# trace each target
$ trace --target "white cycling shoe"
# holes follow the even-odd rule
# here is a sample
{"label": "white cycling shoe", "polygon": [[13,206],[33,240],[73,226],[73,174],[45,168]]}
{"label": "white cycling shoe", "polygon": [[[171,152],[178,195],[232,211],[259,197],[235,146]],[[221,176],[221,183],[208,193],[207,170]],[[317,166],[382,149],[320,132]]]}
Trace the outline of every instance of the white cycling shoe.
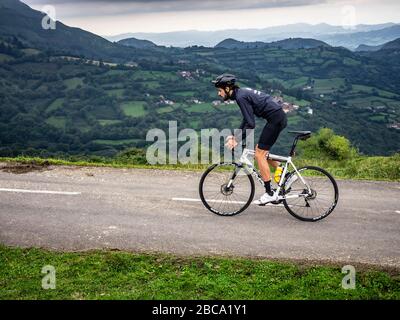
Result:
{"label": "white cycling shoe", "polygon": [[253,203],[253,204],[260,205],[264,205],[271,202],[279,200],[278,199],[278,195],[277,197],[276,192],[274,192],[273,195],[269,195],[268,193],[263,194],[259,200],[255,200]]}

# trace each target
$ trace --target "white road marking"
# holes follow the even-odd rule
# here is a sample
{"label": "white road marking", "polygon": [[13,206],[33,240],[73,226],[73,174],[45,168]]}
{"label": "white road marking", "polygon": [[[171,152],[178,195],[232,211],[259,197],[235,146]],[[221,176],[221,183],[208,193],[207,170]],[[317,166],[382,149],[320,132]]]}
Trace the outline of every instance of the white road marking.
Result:
{"label": "white road marking", "polygon": [[[172,200],[179,201],[184,201],[197,202],[201,202],[201,199],[187,198],[172,198]],[[217,202],[228,203],[241,204],[245,204],[245,202],[241,201],[229,201],[211,200],[207,200],[207,202]]]}
{"label": "white road marking", "polygon": [[394,211],[399,214],[400,214],[400,211],[398,210]]}
{"label": "white road marking", "polygon": [[[201,199],[191,198],[172,198],[172,200],[176,201],[180,201],[197,202],[201,202]],[[207,202],[217,202],[235,204],[244,204],[247,202],[241,201],[230,201],[212,200],[207,200]],[[267,206],[284,206],[281,204],[277,204],[277,205],[269,203],[268,202]]]}
{"label": "white road marking", "polygon": [[27,193],[32,193],[47,194],[51,194],[70,195],[78,195],[82,193],[80,192],[70,192],[58,191],[40,190],[34,190],[20,189],[16,189],[0,188],[0,191],[7,192]]}

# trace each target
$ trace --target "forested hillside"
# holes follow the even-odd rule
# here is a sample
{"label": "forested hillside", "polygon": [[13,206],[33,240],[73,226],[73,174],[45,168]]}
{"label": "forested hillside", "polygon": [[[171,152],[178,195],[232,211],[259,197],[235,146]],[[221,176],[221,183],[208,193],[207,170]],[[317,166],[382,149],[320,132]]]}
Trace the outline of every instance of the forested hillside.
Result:
{"label": "forested hillside", "polygon": [[[6,21],[10,25],[17,24],[15,28],[2,29],[0,33],[0,156],[14,156],[22,153],[48,155],[64,153],[73,154],[93,154],[109,156],[129,147],[144,147],[147,130],[154,128],[168,128],[168,121],[178,121],[179,128],[191,128],[198,130],[205,128],[235,128],[240,124],[241,114],[236,104],[220,104],[209,80],[224,71],[238,75],[240,85],[253,87],[281,97],[291,104],[288,129],[305,129],[315,131],[324,126],[331,128],[338,134],[346,136],[362,153],[386,155],[400,151],[400,78],[398,52],[395,46],[374,52],[355,53],[343,48],[323,46],[304,49],[285,49],[278,47],[231,49],[198,47],[178,48],[152,47],[143,49],[127,47],[101,39],[93,48],[93,41],[98,36],[73,28],[75,33],[83,32],[88,41],[80,42],[81,37],[73,37],[67,46],[61,40],[52,42],[52,46],[44,46],[39,34],[28,42],[21,29],[34,29],[20,19]],[[275,152],[285,152],[289,147],[292,137],[285,132],[275,148]],[[0,7],[0,14],[4,15],[13,9]],[[65,33],[72,28],[62,26]],[[30,23],[41,23],[35,19]],[[12,14],[19,14],[16,8]],[[73,39],[79,41],[79,47]]]}

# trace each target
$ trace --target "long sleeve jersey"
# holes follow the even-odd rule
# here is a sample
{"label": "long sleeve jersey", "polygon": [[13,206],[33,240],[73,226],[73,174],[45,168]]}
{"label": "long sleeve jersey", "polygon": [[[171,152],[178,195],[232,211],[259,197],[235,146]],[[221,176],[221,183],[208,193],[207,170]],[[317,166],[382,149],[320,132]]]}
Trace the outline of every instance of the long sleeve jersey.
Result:
{"label": "long sleeve jersey", "polygon": [[281,104],[279,103],[277,99],[267,94],[260,91],[249,88],[238,88],[234,90],[234,94],[232,98],[236,101],[240,108],[243,118],[242,122],[239,129],[242,129],[242,139],[245,139],[246,133],[246,129],[255,129],[255,116],[263,118],[267,120],[267,121],[271,118],[272,114],[282,108]]}

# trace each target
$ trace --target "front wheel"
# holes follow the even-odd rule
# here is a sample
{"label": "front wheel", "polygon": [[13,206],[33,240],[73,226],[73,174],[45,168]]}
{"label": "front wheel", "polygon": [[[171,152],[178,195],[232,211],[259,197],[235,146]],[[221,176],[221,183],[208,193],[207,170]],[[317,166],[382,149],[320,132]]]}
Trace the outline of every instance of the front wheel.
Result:
{"label": "front wheel", "polygon": [[205,171],[200,180],[199,187],[200,198],[207,209],[218,215],[227,216],[232,216],[238,214],[243,211],[249,206],[253,199],[255,190],[254,181],[251,175],[241,166],[235,163],[221,163],[219,164],[214,164]]}
{"label": "front wheel", "polygon": [[295,171],[288,175],[285,180],[283,186],[283,192],[285,197],[283,203],[287,211],[293,216],[303,221],[318,221],[328,216],[333,211],[337,204],[339,194],[337,184],[333,177],[328,172],[321,168],[312,166],[307,166],[302,168],[298,169],[299,174]]}

